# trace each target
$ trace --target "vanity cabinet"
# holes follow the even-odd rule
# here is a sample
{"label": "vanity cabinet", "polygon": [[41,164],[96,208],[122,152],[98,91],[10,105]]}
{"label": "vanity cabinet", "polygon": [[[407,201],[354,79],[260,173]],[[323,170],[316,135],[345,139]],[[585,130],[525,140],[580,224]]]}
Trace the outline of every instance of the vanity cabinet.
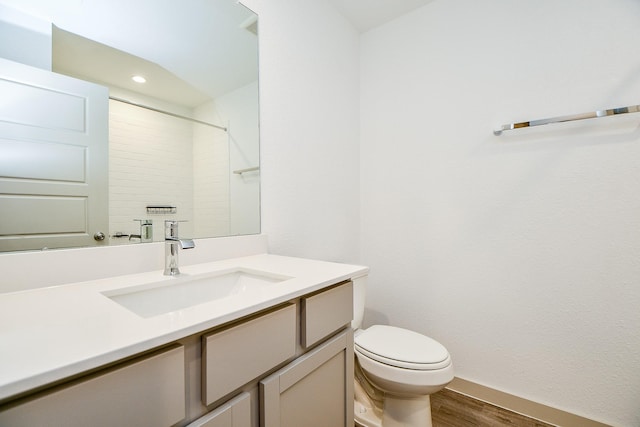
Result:
{"label": "vanity cabinet", "polygon": [[346,281],[297,298],[220,326],[189,335],[156,351],[61,384],[19,400],[0,405],[0,426],[25,427],[53,426],[76,427],[94,426],[179,427],[353,427],[353,332],[349,325],[353,317],[352,282]]}
{"label": "vanity cabinet", "polygon": [[183,346],[174,346],[166,350],[123,364],[99,373],[41,393],[10,405],[0,410],[0,425],[15,427],[88,427],[134,426],[139,427],[169,427],[185,419],[185,354]]}

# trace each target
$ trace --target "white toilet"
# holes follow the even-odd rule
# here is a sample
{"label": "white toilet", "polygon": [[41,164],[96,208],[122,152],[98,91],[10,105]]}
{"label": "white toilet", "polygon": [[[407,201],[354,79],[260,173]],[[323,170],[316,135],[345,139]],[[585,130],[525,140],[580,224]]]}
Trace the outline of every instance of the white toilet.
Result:
{"label": "white toilet", "polygon": [[364,427],[432,427],[429,395],[443,389],[454,378],[452,361],[446,348],[436,341],[419,333],[393,326],[375,325],[363,330],[359,329],[363,319],[367,276],[354,279],[354,319],[352,326],[355,331],[356,372],[354,385],[355,393],[354,411],[356,422]]}

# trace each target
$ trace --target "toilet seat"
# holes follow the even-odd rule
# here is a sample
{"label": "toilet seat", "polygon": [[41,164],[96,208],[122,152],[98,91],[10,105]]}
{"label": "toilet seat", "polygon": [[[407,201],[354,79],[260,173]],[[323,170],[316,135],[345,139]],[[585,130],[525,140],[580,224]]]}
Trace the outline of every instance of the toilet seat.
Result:
{"label": "toilet seat", "polygon": [[386,325],[375,325],[359,333],[355,338],[355,349],[364,356],[381,363],[399,368],[423,371],[443,369],[451,364],[451,360],[446,348],[436,341],[419,333],[405,329]]}

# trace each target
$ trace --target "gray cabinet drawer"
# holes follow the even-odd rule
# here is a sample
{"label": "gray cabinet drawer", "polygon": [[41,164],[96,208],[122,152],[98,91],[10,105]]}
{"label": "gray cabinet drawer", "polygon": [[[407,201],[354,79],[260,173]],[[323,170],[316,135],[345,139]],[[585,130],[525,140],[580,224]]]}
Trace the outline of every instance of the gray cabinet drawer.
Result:
{"label": "gray cabinet drawer", "polygon": [[202,398],[205,405],[209,405],[236,389],[295,356],[296,342],[296,308],[293,303],[282,308],[222,331],[203,336],[203,394]]}
{"label": "gray cabinet drawer", "polygon": [[114,426],[167,427],[175,424],[185,418],[185,364],[184,347],[179,346],[97,375],[55,388],[53,390],[0,410],[0,426],[23,427],[44,426],[53,427],[110,427]]}
{"label": "gray cabinet drawer", "polygon": [[342,328],[353,320],[353,285],[351,281],[346,283],[310,296],[302,298],[301,339],[303,347],[309,347],[326,337]]}

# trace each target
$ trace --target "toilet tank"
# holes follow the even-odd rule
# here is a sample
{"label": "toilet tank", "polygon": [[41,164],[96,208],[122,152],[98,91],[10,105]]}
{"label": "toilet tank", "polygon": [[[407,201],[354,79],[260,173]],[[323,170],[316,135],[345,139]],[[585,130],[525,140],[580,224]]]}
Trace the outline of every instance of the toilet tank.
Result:
{"label": "toilet tank", "polygon": [[366,275],[355,278],[352,279],[353,285],[353,293],[354,291],[353,300],[354,307],[353,315],[354,317],[351,325],[354,330],[359,329],[362,325],[364,315],[366,288],[367,275]]}

